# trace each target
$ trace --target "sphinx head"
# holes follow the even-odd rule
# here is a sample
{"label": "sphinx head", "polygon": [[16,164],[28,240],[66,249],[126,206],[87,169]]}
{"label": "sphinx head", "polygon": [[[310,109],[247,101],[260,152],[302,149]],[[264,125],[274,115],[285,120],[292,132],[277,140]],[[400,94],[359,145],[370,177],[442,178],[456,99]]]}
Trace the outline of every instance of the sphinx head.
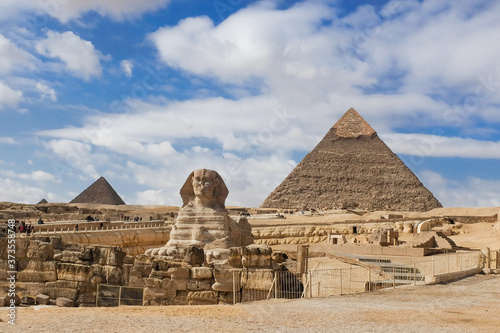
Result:
{"label": "sphinx head", "polygon": [[183,200],[183,207],[191,203],[195,205],[199,205],[203,207],[213,207],[217,205],[223,208],[225,207],[225,200],[228,194],[228,190],[224,182],[221,177],[216,171],[204,169],[198,169],[191,173],[181,189],[180,194]]}

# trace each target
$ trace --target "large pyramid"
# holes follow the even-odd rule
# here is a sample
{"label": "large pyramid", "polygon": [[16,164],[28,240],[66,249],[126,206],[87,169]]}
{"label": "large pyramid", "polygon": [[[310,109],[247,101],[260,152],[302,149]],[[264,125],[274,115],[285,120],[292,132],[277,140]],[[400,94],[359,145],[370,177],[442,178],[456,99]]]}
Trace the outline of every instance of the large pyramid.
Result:
{"label": "large pyramid", "polygon": [[260,207],[298,209],[308,208],[321,209],[355,208],[369,210],[420,211],[442,207],[440,203],[405,164],[392,152],[378,136],[374,129],[361,117],[355,109],[351,108],[345,113],[318,144],[295,168],[287,177],[268,197]]}
{"label": "large pyramid", "polygon": [[104,177],[101,177],[91,185],[79,195],[69,203],[90,203],[97,204],[120,205],[125,205],[125,203]]}

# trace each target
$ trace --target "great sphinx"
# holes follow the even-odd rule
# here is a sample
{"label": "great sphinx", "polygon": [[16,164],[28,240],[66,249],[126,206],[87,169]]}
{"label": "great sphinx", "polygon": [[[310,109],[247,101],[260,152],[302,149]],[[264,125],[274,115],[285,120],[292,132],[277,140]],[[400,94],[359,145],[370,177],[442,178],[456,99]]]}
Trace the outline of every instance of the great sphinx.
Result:
{"label": "great sphinx", "polygon": [[181,250],[193,246],[203,248],[207,258],[223,259],[231,247],[244,247],[254,242],[251,233],[251,227],[245,217],[237,221],[233,220],[225,207],[225,201],[229,192],[222,178],[216,171],[204,169],[192,171],[179,192],[184,202],[170,233],[170,239],[164,247],[146,250],[146,254],[164,256],[174,256]]}

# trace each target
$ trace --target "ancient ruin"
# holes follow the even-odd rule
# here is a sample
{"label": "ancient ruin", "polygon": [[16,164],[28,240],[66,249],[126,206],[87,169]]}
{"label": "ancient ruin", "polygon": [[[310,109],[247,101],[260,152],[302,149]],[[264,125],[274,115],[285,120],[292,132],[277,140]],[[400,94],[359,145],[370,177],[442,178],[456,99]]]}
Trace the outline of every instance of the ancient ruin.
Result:
{"label": "ancient ruin", "polygon": [[246,218],[241,217],[237,222],[230,218],[225,207],[225,200],[229,192],[224,182],[218,173],[212,170],[200,169],[192,172],[181,189],[180,194],[183,200],[183,205],[178,214],[177,220],[170,234],[170,239],[165,247],[147,252],[156,255],[165,255],[169,250],[173,251],[177,248],[194,245],[206,249],[229,249],[230,247],[250,245],[253,241],[251,234],[251,228]]}
{"label": "ancient ruin", "polygon": [[414,211],[425,211],[442,206],[439,202],[404,163],[385,144],[378,136],[376,132],[359,114],[355,109],[351,108],[343,115],[318,144],[295,168],[286,178],[267,198],[260,207],[291,209],[341,209],[339,208],[370,210]]}
{"label": "ancient ruin", "polygon": [[97,180],[85,190],[71,201],[70,203],[86,203],[97,204],[120,205],[125,205],[125,203],[113,188],[107,181],[104,177],[101,177]]}

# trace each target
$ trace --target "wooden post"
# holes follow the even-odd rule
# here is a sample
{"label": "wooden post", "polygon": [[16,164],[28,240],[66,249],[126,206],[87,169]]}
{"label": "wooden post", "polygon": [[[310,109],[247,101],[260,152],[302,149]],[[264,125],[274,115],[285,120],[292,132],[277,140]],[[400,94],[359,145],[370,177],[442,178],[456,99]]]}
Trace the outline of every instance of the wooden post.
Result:
{"label": "wooden post", "polygon": [[99,292],[100,290],[100,284],[97,284],[96,299],[96,307],[98,307]]}
{"label": "wooden post", "polygon": [[118,306],[122,305],[121,304],[121,294],[122,288],[120,285],[119,289],[118,302]]}
{"label": "wooden post", "polygon": [[395,290],[395,267],[393,267],[393,287]]}
{"label": "wooden post", "polygon": [[414,281],[414,285],[416,285],[416,268],[414,260],[413,263],[413,273]]}

